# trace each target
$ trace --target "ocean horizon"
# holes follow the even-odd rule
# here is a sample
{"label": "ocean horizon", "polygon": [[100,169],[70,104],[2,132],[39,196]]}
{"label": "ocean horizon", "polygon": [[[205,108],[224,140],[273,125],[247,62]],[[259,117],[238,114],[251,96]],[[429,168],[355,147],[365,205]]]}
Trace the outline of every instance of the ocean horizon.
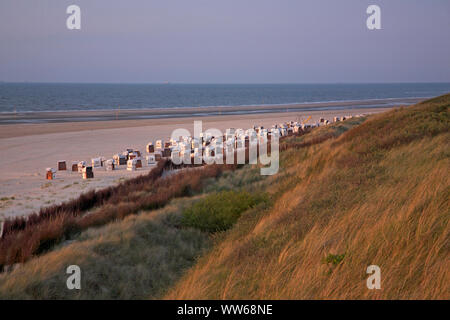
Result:
{"label": "ocean horizon", "polygon": [[182,84],[178,83],[158,84],[130,83],[18,83],[0,82],[0,113],[22,112],[20,113],[38,112],[84,111],[123,110],[172,109],[179,108],[245,106],[297,105],[330,102],[346,102],[372,100],[398,100],[391,105],[401,104],[401,98],[409,99],[414,98],[420,99],[433,97],[450,92],[450,83],[388,83],[344,84]]}

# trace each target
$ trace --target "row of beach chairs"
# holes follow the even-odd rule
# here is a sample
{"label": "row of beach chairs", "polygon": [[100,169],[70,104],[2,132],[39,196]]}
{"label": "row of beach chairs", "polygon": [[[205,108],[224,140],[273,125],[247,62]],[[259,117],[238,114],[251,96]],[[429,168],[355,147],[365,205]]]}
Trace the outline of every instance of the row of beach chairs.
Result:
{"label": "row of beach chairs", "polygon": [[[264,141],[268,141],[272,135],[287,136],[316,127],[352,118],[354,116],[344,116],[342,117],[334,117],[332,121],[322,118],[316,123],[309,124],[296,122],[292,121],[274,125],[269,129],[256,125],[252,128],[247,130],[231,128],[227,129],[225,134],[220,137],[215,137],[209,134],[203,133],[200,134],[200,141],[196,138],[180,136],[178,139],[156,140],[154,144],[151,142],[147,144],[146,151],[148,154],[145,158],[146,165],[150,166],[155,164],[163,158],[186,157],[192,157],[198,156],[201,152],[208,156],[223,156],[223,151],[234,148],[248,148],[250,143],[255,143],[259,140]],[[94,168],[103,168],[108,171],[116,170],[120,166],[127,166],[127,171],[134,171],[143,167],[142,155],[140,151],[129,148],[122,152],[113,155],[112,159],[106,159],[103,157],[91,158],[91,165],[87,165],[86,161],[72,162],[70,170],[81,174],[83,179],[90,179],[94,177]],[[57,162],[57,170],[53,168],[47,168],[46,173],[46,177],[49,181],[54,179],[57,171],[68,171],[66,160],[61,160]],[[354,117],[360,117],[365,115],[357,115]]]}

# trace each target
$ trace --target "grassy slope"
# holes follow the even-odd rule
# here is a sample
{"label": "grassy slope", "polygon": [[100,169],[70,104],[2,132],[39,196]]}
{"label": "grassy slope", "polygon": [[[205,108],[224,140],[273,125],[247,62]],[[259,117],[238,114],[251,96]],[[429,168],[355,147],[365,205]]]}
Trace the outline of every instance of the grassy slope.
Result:
{"label": "grassy slope", "polygon": [[[450,298],[450,253],[449,202],[450,190],[449,161],[450,151],[449,116],[450,94],[410,108],[397,110],[372,117],[364,123],[339,137],[307,148],[286,151],[283,155],[285,169],[292,177],[271,187],[274,192],[289,183],[289,187],[276,201],[273,207],[258,215],[244,216],[186,276],[172,289],[166,298],[201,299],[283,299],[362,298],[377,299]],[[372,264],[381,266],[382,290],[368,290],[366,286],[366,267]],[[334,264],[323,262],[329,254],[344,255],[343,260]],[[326,129],[316,131],[317,136],[326,134]]]}
{"label": "grassy slope", "polygon": [[[119,220],[102,227],[89,229],[73,236],[70,241],[59,245],[49,252],[30,260],[17,269],[9,273],[0,274],[0,299],[132,299],[161,298],[166,292],[182,275],[185,270],[193,265],[201,254],[210,248],[214,238],[207,233],[191,228],[181,228],[182,211],[209,194],[224,190],[260,187],[266,178],[260,176],[257,168],[247,167],[236,172],[224,172],[219,179],[210,178],[204,191],[206,195],[199,194],[192,197],[178,198],[162,209],[151,211],[143,211],[136,215],[128,215],[123,221]],[[82,273],[81,290],[69,291],[66,286],[67,275],[66,268],[74,264],[80,266]],[[96,210],[105,210],[103,205]]]}
{"label": "grassy slope", "polygon": [[[9,274],[0,276],[0,299],[142,299],[161,295],[163,290],[181,275],[182,271],[193,264],[196,258],[209,244],[207,236],[194,229],[179,230],[172,225],[169,216],[178,210],[178,203],[152,213],[131,216],[120,222],[110,224],[101,228],[87,230],[76,237],[74,243],[59,247],[49,253],[31,260],[20,268]],[[82,272],[82,289],[70,291],[66,287],[66,268],[71,264],[79,265]]]}
{"label": "grassy slope", "polygon": [[[450,97],[446,96],[416,107],[373,117],[361,125],[362,119],[354,119],[318,129],[305,136],[292,138],[282,142],[280,174],[269,177],[260,176],[258,168],[246,166],[242,169],[225,173],[218,179],[210,178],[202,194],[174,200],[165,208],[132,216],[99,228],[86,230],[72,238],[73,243],[61,245],[37,258],[32,259],[11,273],[0,275],[0,298],[124,298],[319,298],[449,298],[448,250],[449,236],[448,218],[449,178],[449,122],[448,109]],[[271,198],[272,206],[263,205],[245,212],[231,230],[211,236],[198,230],[180,227],[182,211],[211,193],[231,189],[244,189],[250,192],[266,192]],[[365,287],[365,268],[370,264],[378,264],[382,269],[382,291],[370,292]],[[67,291],[65,268],[72,264],[78,264],[82,270],[82,291]],[[330,254],[345,254],[344,259],[335,266],[322,261]]]}

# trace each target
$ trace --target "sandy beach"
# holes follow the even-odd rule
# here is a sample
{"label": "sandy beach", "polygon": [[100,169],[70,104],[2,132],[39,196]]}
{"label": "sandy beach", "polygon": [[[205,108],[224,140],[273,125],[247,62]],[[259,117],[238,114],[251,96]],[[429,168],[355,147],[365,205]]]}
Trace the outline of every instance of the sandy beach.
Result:
{"label": "sandy beach", "polygon": [[100,155],[110,159],[113,154],[121,152],[127,148],[139,149],[145,157],[145,147],[148,142],[168,138],[174,129],[181,128],[188,129],[192,134],[194,120],[203,120],[203,129],[216,128],[223,131],[227,128],[249,128],[256,124],[267,127],[286,121],[302,121],[311,116],[310,122],[318,121],[321,116],[330,120],[335,116],[378,113],[390,108],[363,108],[357,109],[322,111],[288,112],[217,116],[135,120],[105,121],[74,122],[33,124],[0,125],[0,149],[2,153],[0,160],[0,220],[9,217],[27,215],[38,210],[42,206],[47,206],[71,199],[88,190],[101,188],[118,183],[122,180],[148,172],[152,168],[147,166],[134,172],[128,172],[123,165],[118,171],[108,172],[102,169],[96,170],[94,179],[82,180],[79,174],[68,171],[57,172],[55,180],[50,181],[45,179],[45,168],[50,167],[56,168],[57,160],[66,160],[69,166],[72,161],[86,161],[90,163],[91,159]]}

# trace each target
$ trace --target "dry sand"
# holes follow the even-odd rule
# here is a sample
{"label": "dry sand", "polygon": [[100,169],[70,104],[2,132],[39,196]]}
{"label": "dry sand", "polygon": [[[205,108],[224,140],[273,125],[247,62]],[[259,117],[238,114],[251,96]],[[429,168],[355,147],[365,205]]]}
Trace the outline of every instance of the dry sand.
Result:
{"label": "dry sand", "polygon": [[330,120],[335,116],[376,113],[388,110],[388,108],[370,108],[333,111],[312,111],[219,116],[192,118],[104,121],[34,124],[0,125],[0,220],[9,217],[27,215],[38,210],[42,206],[47,206],[74,198],[91,189],[98,189],[118,183],[120,180],[132,177],[148,172],[151,168],[145,167],[135,172],[129,172],[122,166],[118,171],[94,170],[95,178],[83,181],[78,173],[66,172],[57,172],[55,181],[45,180],[45,168],[50,167],[56,168],[57,160],[66,160],[69,168],[72,161],[86,161],[90,163],[92,157],[102,156],[109,158],[129,147],[140,150],[145,157],[145,147],[148,142],[160,139],[167,139],[175,128],[186,128],[193,134],[193,120],[203,120],[203,129],[216,128],[223,131],[228,127],[248,129],[255,124],[269,127],[274,124],[292,120],[297,122],[312,116],[311,123],[322,117]]}

